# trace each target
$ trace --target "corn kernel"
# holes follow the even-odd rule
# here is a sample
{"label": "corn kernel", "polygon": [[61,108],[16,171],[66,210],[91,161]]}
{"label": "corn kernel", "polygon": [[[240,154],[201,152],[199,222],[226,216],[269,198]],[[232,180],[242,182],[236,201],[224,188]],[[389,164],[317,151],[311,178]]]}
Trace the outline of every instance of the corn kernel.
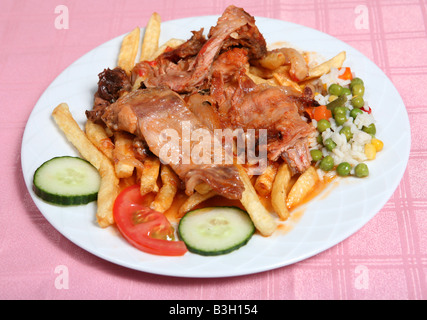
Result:
{"label": "corn kernel", "polygon": [[338,97],[334,95],[330,95],[328,101],[331,102],[337,99]]}
{"label": "corn kernel", "polygon": [[370,143],[366,143],[364,148],[364,152],[368,160],[374,160],[376,157],[376,152],[377,152],[375,147],[374,144]]}
{"label": "corn kernel", "polygon": [[371,141],[372,144],[374,145],[377,152],[381,151],[383,149],[384,143],[380,140],[376,138],[373,138]]}

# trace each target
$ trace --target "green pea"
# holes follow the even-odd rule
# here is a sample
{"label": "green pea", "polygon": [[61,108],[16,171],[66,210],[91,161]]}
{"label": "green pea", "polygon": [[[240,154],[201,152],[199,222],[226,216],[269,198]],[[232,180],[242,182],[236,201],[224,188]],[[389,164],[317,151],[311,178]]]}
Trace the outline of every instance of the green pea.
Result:
{"label": "green pea", "polygon": [[310,150],[310,153],[313,161],[316,162],[322,159],[323,155],[321,151],[316,149],[312,149],[314,150]]}
{"label": "green pea", "polygon": [[356,96],[363,97],[365,89],[363,85],[359,84],[357,84],[352,87],[352,92],[353,96]]}
{"label": "green pea", "polygon": [[346,136],[347,142],[351,139],[353,135],[351,131],[351,128],[347,126],[344,126],[340,131],[340,132],[338,133],[343,134]]}
{"label": "green pea", "polygon": [[339,164],[336,169],[338,175],[341,176],[348,176],[350,173],[351,169],[351,165],[347,162],[343,162]]}
{"label": "green pea", "polygon": [[352,93],[350,89],[348,88],[343,88],[342,91],[341,95],[351,95]]}
{"label": "green pea", "polygon": [[363,125],[362,130],[367,133],[373,136],[376,134],[376,127],[374,123],[373,123],[366,127],[365,125],[364,127]]}
{"label": "green pea", "polygon": [[360,178],[365,177],[369,175],[369,171],[368,166],[364,163],[359,163],[355,168],[355,176]]}
{"label": "green pea", "polygon": [[345,114],[336,114],[334,117],[336,124],[339,126],[343,125],[347,120],[347,118]]}
{"label": "green pea", "polygon": [[357,119],[356,118],[358,115],[363,113],[363,111],[358,108],[355,108],[351,110],[350,113],[350,117],[352,117],[353,119]]}
{"label": "green pea", "polygon": [[338,145],[331,139],[333,138],[329,138],[324,141],[324,145],[327,149],[327,150],[331,151]]}
{"label": "green pea", "polygon": [[323,144],[323,139],[322,135],[319,134],[316,139],[318,144],[322,144],[321,145]]}
{"label": "green pea", "polygon": [[340,96],[342,93],[342,89],[343,89],[340,85],[336,84],[332,84],[331,86],[330,84],[328,91],[331,95]]}
{"label": "green pea", "polygon": [[324,157],[320,163],[318,167],[324,171],[329,171],[333,169],[334,165],[334,161],[332,157],[333,156],[327,155],[329,156]]}
{"label": "green pea", "polygon": [[333,111],[334,115],[340,114],[344,114],[344,116],[347,112],[348,108],[342,106],[340,107],[336,107]]}
{"label": "green pea", "polygon": [[356,77],[352,79],[350,85],[350,89],[355,85],[364,85],[364,84],[363,80],[357,77]]}
{"label": "green pea", "polygon": [[363,107],[365,102],[364,101],[363,97],[359,96],[355,97],[351,99],[351,103],[354,108],[359,108],[359,109]]}
{"label": "green pea", "polygon": [[323,132],[329,128],[331,127],[331,125],[329,121],[325,119],[322,119],[317,122],[317,128],[319,132]]}

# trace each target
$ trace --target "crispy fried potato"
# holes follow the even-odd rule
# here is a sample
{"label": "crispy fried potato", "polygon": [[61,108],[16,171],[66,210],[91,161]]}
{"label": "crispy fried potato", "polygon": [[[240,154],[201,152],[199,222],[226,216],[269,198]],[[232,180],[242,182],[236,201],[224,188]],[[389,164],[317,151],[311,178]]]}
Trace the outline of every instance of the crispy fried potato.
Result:
{"label": "crispy fried potato", "polygon": [[196,192],[189,196],[182,206],[180,208],[178,212],[178,216],[179,218],[183,217],[186,213],[201,203],[217,195],[217,193],[216,192],[212,190],[207,193],[203,194]]}
{"label": "crispy fried potato", "polygon": [[279,84],[274,78],[268,79],[261,78],[260,76],[254,74],[249,72],[249,69],[246,73],[249,78],[257,84],[264,84],[264,83],[272,86],[276,86]]}
{"label": "crispy fried potato", "polygon": [[297,92],[302,92],[302,89],[297,82],[293,81],[289,73],[289,66],[284,66],[279,68],[273,72],[273,76],[278,82],[281,86],[286,86],[294,88]]}
{"label": "crispy fried potato", "polygon": [[250,179],[243,167],[239,165],[236,165],[239,171],[241,181],[243,182],[245,189],[242,195],[241,202],[250,216],[257,230],[264,236],[269,236],[275,231],[277,226],[277,222],[272,215],[264,206],[260,200],[256,191],[252,184]]}
{"label": "crispy fried potato", "polygon": [[278,169],[272,188],[271,195],[271,203],[273,208],[278,215],[281,220],[286,220],[289,216],[289,211],[286,203],[287,193],[286,191],[291,179],[291,173],[289,167],[286,163],[282,163]]}
{"label": "crispy fried potato", "polygon": [[310,166],[297,180],[291,189],[286,200],[286,202],[288,209],[291,209],[298,205],[302,203],[302,202],[313,189],[318,181],[319,179],[316,169],[314,167]]}
{"label": "crispy fried potato", "polygon": [[269,51],[263,58],[258,61],[261,66],[268,69],[273,70],[277,69],[288,61],[288,59],[283,52],[276,50],[278,51],[272,50],[274,51]]}
{"label": "crispy fried potato", "polygon": [[161,169],[161,174],[160,172],[162,183],[163,183],[153,202],[151,203],[150,208],[156,211],[160,212],[164,212],[170,208],[173,202],[175,196],[178,190],[179,181],[180,182],[178,177],[169,166],[161,164]]}
{"label": "crispy fried potato", "polygon": [[140,61],[151,61],[156,51],[158,50],[160,33],[161,29],[161,18],[158,13],[154,12],[151,16],[147,24],[142,44],[141,51]]}
{"label": "crispy fried potato", "polygon": [[152,192],[159,192],[159,188],[157,184],[157,180],[159,175],[160,167],[160,160],[156,157],[150,157],[144,160],[140,184],[140,191],[141,195],[145,195]]}
{"label": "crispy fried potato", "polygon": [[91,142],[103,153],[113,162],[113,157],[114,145],[103,126],[95,123],[87,119],[85,126],[85,131],[86,135]]}
{"label": "crispy fried potato", "polygon": [[135,163],[136,161],[133,150],[133,136],[123,131],[116,131],[114,134],[114,141],[115,147],[113,152],[113,156],[116,174],[118,178],[128,178],[132,176],[135,168]]}
{"label": "crispy fried potato", "polygon": [[269,165],[268,165],[266,169],[262,174],[257,177],[254,187],[258,194],[262,196],[266,196],[270,195],[275,178],[278,170],[278,166],[277,163],[273,163]]}
{"label": "crispy fried potato", "polygon": [[307,80],[320,77],[323,75],[328,73],[333,68],[341,68],[346,58],[346,53],[347,52],[343,51],[337,55],[329,60],[310,69],[309,70],[309,74],[307,78],[303,80]]}
{"label": "crispy fried potato", "polygon": [[52,115],[59,128],[62,130],[66,137],[80,153],[82,157],[88,161],[99,171],[101,178],[101,183],[98,195],[98,206],[96,216],[99,225],[104,228],[114,224],[113,209],[114,202],[119,192],[119,180],[115,174],[114,168],[110,160],[93,144],[90,141],[75,120],[70,112],[67,104],[62,103],[53,110]]}
{"label": "crispy fried potato", "polygon": [[118,58],[118,66],[124,70],[129,74],[134,67],[136,58],[138,51],[140,40],[140,29],[141,28],[137,27],[127,35],[125,37],[122,42],[122,43]]}
{"label": "crispy fried potato", "polygon": [[268,69],[261,66],[249,66],[249,73],[258,77],[265,79],[271,79],[273,76],[273,71]]}

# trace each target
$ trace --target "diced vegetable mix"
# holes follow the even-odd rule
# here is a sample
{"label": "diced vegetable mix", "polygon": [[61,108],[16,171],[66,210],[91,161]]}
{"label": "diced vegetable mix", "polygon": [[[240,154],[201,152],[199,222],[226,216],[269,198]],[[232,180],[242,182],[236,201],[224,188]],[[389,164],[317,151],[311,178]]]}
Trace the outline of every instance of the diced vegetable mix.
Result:
{"label": "diced vegetable mix", "polygon": [[350,67],[339,69],[337,83],[330,83],[326,88],[327,93],[323,96],[318,93],[319,97],[318,101],[321,105],[319,107],[311,108],[307,111],[317,129],[317,145],[310,150],[312,160],[318,168],[325,172],[335,171],[337,175],[342,177],[350,175],[361,178],[369,175],[369,170],[365,161],[376,159],[376,153],[383,149],[384,143],[376,137],[376,127],[371,114],[371,109],[365,100],[365,84],[361,78],[353,77]]}

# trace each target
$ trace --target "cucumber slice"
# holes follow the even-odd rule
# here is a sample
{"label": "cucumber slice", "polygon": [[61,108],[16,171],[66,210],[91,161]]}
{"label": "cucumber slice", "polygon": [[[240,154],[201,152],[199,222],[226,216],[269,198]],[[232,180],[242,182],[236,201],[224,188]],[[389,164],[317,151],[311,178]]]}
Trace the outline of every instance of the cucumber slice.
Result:
{"label": "cucumber slice", "polygon": [[47,161],[40,166],[35,172],[33,180],[33,190],[40,198],[50,203],[61,205],[79,205],[88,203],[96,200],[100,185],[101,179],[97,169],[91,165],[87,160],[75,157],[65,156],[63,157],[57,157]]}
{"label": "cucumber slice", "polygon": [[247,212],[235,207],[209,207],[188,212],[180,221],[178,228],[178,232],[180,237],[185,243],[189,251],[195,253],[202,255],[210,256],[226,254],[243,246],[250,240],[255,231],[255,227]]}

